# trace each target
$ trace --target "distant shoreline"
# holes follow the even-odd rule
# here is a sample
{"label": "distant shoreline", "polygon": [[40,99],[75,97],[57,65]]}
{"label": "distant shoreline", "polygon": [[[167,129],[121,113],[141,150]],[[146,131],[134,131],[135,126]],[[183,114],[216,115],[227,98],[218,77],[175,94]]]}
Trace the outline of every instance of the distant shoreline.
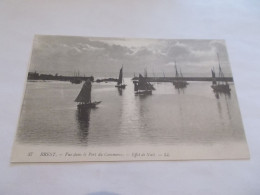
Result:
{"label": "distant shoreline", "polygon": [[[67,81],[71,81],[76,79],[82,81],[90,80],[90,81],[99,83],[102,82],[116,82],[119,80],[116,78],[100,78],[96,80],[95,81],[94,76],[84,77],[86,76],[65,76],[54,74],[56,75],[46,74],[40,74],[36,72],[29,72],[28,75],[27,80],[30,81],[35,80],[33,81],[40,80],[44,80],[42,81],[48,80]],[[176,78],[174,77],[146,77],[147,82],[172,82],[176,80]],[[183,77],[182,80],[187,81],[212,81],[212,77]],[[215,78],[217,82],[218,81],[222,81],[233,82],[233,77],[225,77],[223,78]],[[133,77],[132,80],[137,80],[140,78],[136,77]]]}
{"label": "distant shoreline", "polygon": [[[146,77],[146,80],[149,82],[172,82],[176,80],[178,80],[174,77]],[[212,81],[212,77],[185,77],[181,78],[182,80],[187,81]],[[233,77],[225,77],[223,78],[215,78],[217,82],[218,81],[222,81],[233,82]],[[131,80],[138,80],[138,77],[135,77]]]}
{"label": "distant shoreline", "polygon": [[50,80],[67,81],[71,81],[77,79],[82,81],[91,80],[89,81],[94,81],[94,77],[92,76],[87,77],[83,76],[84,77],[80,76],[64,76],[56,74],[55,75],[49,74],[40,74],[36,72],[29,72],[28,75],[27,80]]}

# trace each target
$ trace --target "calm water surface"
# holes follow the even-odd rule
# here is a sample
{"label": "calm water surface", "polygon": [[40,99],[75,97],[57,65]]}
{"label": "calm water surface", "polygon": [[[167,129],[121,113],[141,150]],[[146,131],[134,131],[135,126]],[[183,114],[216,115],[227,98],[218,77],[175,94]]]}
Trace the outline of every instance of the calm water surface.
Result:
{"label": "calm water surface", "polygon": [[151,96],[136,96],[134,93],[134,87],[130,79],[124,79],[127,85],[126,89],[120,91],[114,87],[115,83],[93,83],[92,90],[92,101],[103,101],[96,109],[92,109],[81,115],[77,110],[77,105],[74,101],[80,90],[83,84],[75,85],[68,82],[51,81],[41,82],[27,82],[27,86],[18,129],[17,140],[21,143],[28,143],[53,145],[110,146],[143,144],[144,145],[154,145],[167,144],[172,145],[182,143],[214,143],[222,141],[238,141],[244,138],[243,128],[236,97],[234,87],[231,83],[231,92],[230,96],[222,95],[217,99],[211,88],[211,82],[190,82],[186,89],[179,91],[170,83],[154,83],[156,89]]}

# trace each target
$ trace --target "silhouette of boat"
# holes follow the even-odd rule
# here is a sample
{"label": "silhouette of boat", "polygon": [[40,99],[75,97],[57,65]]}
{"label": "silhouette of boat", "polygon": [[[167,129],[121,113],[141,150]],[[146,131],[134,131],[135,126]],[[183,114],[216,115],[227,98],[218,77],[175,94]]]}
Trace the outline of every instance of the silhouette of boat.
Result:
{"label": "silhouette of boat", "polygon": [[175,72],[175,77],[173,81],[173,86],[174,84],[175,88],[179,89],[183,88],[187,88],[185,87],[189,84],[188,83],[187,81],[183,79],[183,75],[181,71],[181,68],[180,70],[180,74],[178,71],[177,66],[175,61],[175,70],[176,74]]}
{"label": "silhouette of boat", "polygon": [[140,74],[139,73],[139,77],[138,81],[134,81],[134,86],[135,94],[140,95],[150,95],[152,94],[152,90],[154,90],[151,88],[155,88],[148,82],[147,81],[145,77],[144,77]]}
{"label": "silhouette of boat", "polygon": [[101,101],[97,101],[93,102],[91,100],[91,87],[92,89],[91,81],[89,80],[87,80],[83,85],[81,90],[76,99],[75,98],[75,102],[79,103],[78,104],[77,107],[80,111],[85,109],[94,108],[100,103],[101,103]]}
{"label": "silhouette of boat", "polygon": [[116,86],[114,87],[117,87],[119,89],[124,89],[126,86],[126,84],[124,84],[123,77],[123,67],[120,69],[118,81]]}
{"label": "silhouette of boat", "polygon": [[213,69],[211,69],[212,75],[212,86],[211,86],[214,92],[219,93],[230,93],[231,90],[229,84],[226,79],[223,72],[220,64],[219,56],[217,53],[219,65],[219,75],[217,80],[216,77],[215,71],[213,66]]}
{"label": "silhouette of boat", "polygon": [[[144,77],[143,75],[144,78],[147,82],[147,85],[148,89],[153,90],[155,90],[154,86],[152,86],[154,85],[149,82],[147,81],[149,80],[152,78],[148,78],[148,72],[146,67],[144,70]],[[142,76],[142,75],[141,74],[141,76]]]}
{"label": "silhouette of boat", "polygon": [[69,81],[73,84],[78,84],[82,83],[82,80],[78,78],[73,78]]}
{"label": "silhouette of boat", "polygon": [[78,84],[82,83],[82,81],[79,77],[79,71],[78,73],[74,73],[74,77],[71,78],[70,81],[72,84]]}

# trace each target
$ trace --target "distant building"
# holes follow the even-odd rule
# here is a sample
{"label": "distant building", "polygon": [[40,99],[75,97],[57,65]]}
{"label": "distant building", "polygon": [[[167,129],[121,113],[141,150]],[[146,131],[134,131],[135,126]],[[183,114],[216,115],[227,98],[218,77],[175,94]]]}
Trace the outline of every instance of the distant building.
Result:
{"label": "distant building", "polygon": [[35,70],[35,72],[29,72],[28,74],[28,78],[26,79],[31,80],[38,80],[39,78],[39,72],[38,74]]}

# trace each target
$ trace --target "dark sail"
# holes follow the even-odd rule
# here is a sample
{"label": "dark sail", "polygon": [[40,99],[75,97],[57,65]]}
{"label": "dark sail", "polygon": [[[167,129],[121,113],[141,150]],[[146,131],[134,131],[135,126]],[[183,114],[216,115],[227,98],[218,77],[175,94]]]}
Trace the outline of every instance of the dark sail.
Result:
{"label": "dark sail", "polygon": [[213,69],[211,70],[212,74],[212,84],[215,85],[216,83],[215,71]]}
{"label": "dark sail", "polygon": [[139,77],[138,90],[146,90],[150,87],[148,87],[148,83],[147,83],[145,78],[140,74],[139,73]]}
{"label": "dark sail", "polygon": [[91,82],[88,80],[87,80],[82,87],[82,88],[79,94],[75,100],[75,102],[88,103],[92,102],[91,101]]}
{"label": "dark sail", "polygon": [[183,78],[183,75],[181,69],[180,69],[178,73],[178,69],[175,61],[175,78],[173,80],[173,86],[174,84],[175,88],[179,89],[182,88],[186,88],[187,84],[188,85],[187,81]]}
{"label": "dark sail", "polygon": [[178,71],[176,65],[175,66],[176,72],[176,76],[174,77],[178,78],[179,76]]}
{"label": "dark sail", "polygon": [[117,84],[118,85],[122,84],[123,74],[123,66],[120,70],[119,76]]}

